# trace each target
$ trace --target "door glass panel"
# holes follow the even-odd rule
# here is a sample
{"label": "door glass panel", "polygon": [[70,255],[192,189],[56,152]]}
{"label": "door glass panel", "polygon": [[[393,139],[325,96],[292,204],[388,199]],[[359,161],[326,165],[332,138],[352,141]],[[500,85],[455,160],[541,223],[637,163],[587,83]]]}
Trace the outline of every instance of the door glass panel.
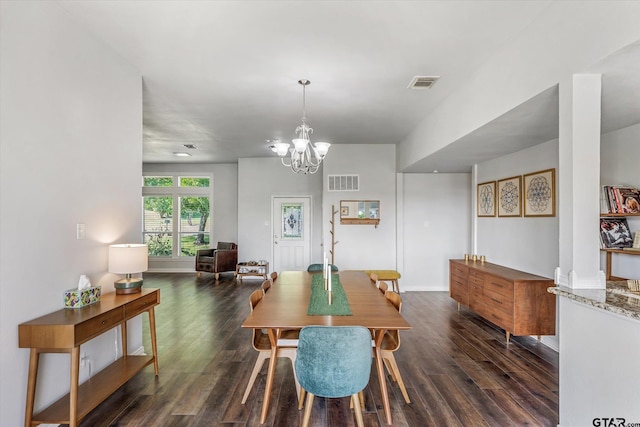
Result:
{"label": "door glass panel", "polygon": [[292,203],[290,204],[281,204],[282,220],[282,239],[303,239],[303,203]]}

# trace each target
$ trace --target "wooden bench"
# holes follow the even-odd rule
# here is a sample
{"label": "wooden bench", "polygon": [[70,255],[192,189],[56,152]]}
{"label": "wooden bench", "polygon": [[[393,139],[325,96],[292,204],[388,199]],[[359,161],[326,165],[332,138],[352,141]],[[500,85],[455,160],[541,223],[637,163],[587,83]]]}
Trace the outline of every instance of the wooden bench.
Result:
{"label": "wooden bench", "polygon": [[365,270],[365,273],[369,276],[374,273],[378,275],[378,281],[388,281],[392,283],[392,288],[394,292],[400,293],[398,279],[401,277],[400,273],[394,270]]}

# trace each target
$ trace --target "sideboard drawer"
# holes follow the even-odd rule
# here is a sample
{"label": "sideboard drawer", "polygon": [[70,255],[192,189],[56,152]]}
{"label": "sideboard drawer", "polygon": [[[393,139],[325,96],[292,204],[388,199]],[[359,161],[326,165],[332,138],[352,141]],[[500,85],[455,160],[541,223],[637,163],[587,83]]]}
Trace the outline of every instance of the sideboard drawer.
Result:
{"label": "sideboard drawer", "polygon": [[131,302],[126,304],[124,308],[125,312],[125,317],[127,320],[149,309],[149,307],[155,305],[159,303],[158,297],[160,292],[154,292],[150,294]]}
{"label": "sideboard drawer", "polygon": [[115,309],[90,319],[77,325],[76,330],[76,342],[83,342],[101,334],[123,322],[124,320],[124,311],[121,309]]}
{"label": "sideboard drawer", "polygon": [[484,289],[483,298],[485,305],[495,308],[495,310],[500,311],[511,316],[513,312],[513,298],[507,298],[499,294],[494,293],[490,290]]}
{"label": "sideboard drawer", "polygon": [[451,297],[452,297],[460,302],[465,305],[468,305],[468,290],[466,281],[460,281],[456,276],[452,276],[450,283],[450,293]]}
{"label": "sideboard drawer", "polygon": [[468,280],[470,286],[474,286],[483,287],[485,279],[483,274],[471,274],[470,272]]}
{"label": "sideboard drawer", "polygon": [[500,327],[504,329],[509,331],[513,330],[513,315],[498,309],[494,306],[490,306],[485,303],[483,317]]}
{"label": "sideboard drawer", "polygon": [[451,275],[455,275],[459,276],[463,278],[467,278],[468,276],[468,268],[459,264],[455,263],[451,263],[450,266],[450,271]]}
{"label": "sideboard drawer", "polygon": [[489,292],[501,295],[513,300],[513,282],[502,278],[490,275],[485,276],[484,289]]}

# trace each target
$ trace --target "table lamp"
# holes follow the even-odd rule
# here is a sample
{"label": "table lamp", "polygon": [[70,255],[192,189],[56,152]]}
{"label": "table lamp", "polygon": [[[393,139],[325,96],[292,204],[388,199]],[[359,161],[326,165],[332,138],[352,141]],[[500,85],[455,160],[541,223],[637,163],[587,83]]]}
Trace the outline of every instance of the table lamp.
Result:
{"label": "table lamp", "polygon": [[117,274],[125,274],[126,278],[115,281],[114,284],[116,290],[116,294],[128,294],[140,292],[143,282],[143,278],[132,278],[131,274],[147,271],[148,267],[148,249],[146,244],[115,244],[109,246],[109,272]]}

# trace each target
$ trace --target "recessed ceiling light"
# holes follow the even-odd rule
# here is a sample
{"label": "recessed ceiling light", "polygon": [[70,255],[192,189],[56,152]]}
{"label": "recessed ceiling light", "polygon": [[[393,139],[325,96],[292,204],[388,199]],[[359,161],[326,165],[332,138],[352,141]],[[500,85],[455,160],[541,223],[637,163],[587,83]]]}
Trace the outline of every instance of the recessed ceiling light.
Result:
{"label": "recessed ceiling light", "polygon": [[438,170],[433,170],[433,173],[436,174],[438,173]]}
{"label": "recessed ceiling light", "polygon": [[183,157],[187,157],[191,156],[191,154],[183,152],[174,152],[173,154],[176,156]]}

